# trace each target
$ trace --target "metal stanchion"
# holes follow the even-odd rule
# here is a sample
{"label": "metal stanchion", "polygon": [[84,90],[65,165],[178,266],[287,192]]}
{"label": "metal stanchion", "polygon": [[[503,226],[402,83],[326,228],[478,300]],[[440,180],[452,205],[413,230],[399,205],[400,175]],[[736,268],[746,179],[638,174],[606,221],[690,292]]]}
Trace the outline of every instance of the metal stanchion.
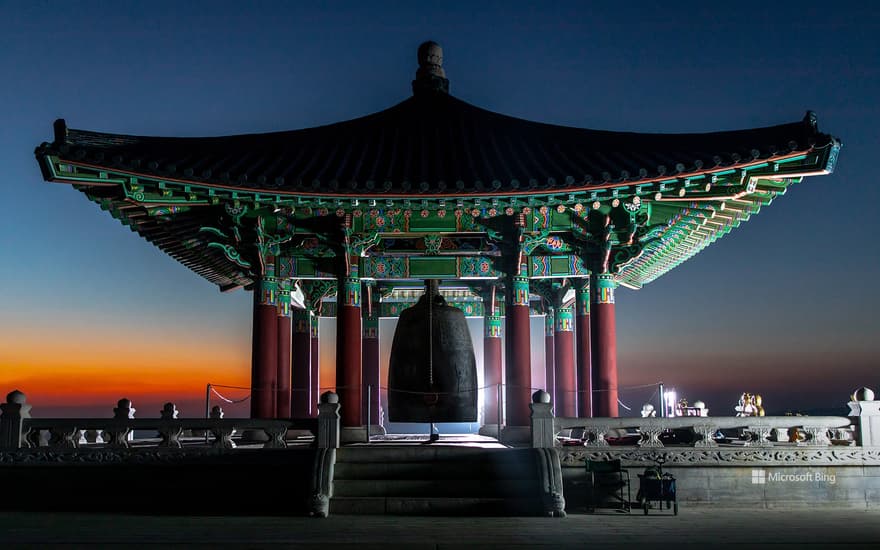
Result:
{"label": "metal stanchion", "polygon": [[[206,414],[205,418],[208,419],[210,418],[210,394],[212,385],[209,382],[206,387],[206,399],[205,414]],[[209,431],[207,428],[205,431],[205,443],[208,444],[209,442]]]}

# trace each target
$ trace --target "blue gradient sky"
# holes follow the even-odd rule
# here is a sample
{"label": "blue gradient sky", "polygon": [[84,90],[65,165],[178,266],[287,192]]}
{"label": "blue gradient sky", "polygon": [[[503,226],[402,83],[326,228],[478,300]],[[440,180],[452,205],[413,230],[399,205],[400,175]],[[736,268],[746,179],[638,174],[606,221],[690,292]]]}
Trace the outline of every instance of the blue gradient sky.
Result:
{"label": "blue gradient sky", "polygon": [[[807,109],[817,112],[820,128],[845,142],[835,175],[810,178],[693,259],[639,291],[617,291],[620,383],[633,386],[663,380],[691,399],[704,399],[714,414],[729,414],[741,391],[763,393],[767,411],[844,405],[851,390],[862,385],[880,387],[880,294],[874,285],[880,274],[877,168],[880,83],[880,8],[869,2],[833,7],[824,2],[740,2],[716,9],[707,3],[610,3],[444,2],[207,2],[0,2],[5,31],[0,36],[0,158],[4,196],[0,234],[0,392],[20,386],[44,412],[101,401],[108,411],[122,391],[140,397],[149,414],[167,400],[199,402],[206,383],[246,384],[250,367],[250,297],[242,291],[226,295],[128,230],[68,186],[43,183],[32,150],[52,137],[52,120],[65,117],[70,127],[131,134],[189,136],[265,132],[324,124],[372,113],[409,97],[418,44],[430,38],[442,44],[453,95],[484,108],[532,120],[600,129],[654,132],[699,132],[763,126],[800,120]],[[623,400],[644,396],[622,392]]]}

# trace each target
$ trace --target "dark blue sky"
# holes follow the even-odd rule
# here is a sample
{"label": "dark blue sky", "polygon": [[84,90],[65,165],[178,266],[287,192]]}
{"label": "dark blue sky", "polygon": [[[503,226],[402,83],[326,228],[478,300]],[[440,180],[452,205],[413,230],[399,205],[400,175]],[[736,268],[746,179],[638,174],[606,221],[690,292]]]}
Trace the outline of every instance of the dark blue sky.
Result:
{"label": "dark blue sky", "polygon": [[61,116],[71,127],[120,133],[179,136],[238,134],[309,127],[373,113],[409,97],[419,43],[430,38],[442,44],[452,95],[490,110],[537,121],[601,129],[655,132],[701,132],[771,125],[800,120],[807,109],[817,112],[820,129],[841,138],[844,145],[835,174],[807,179],[731,234],[640,291],[618,290],[618,339],[622,385],[665,381],[693,400],[702,398],[716,414],[729,413],[741,391],[764,393],[767,410],[842,405],[856,386],[880,387],[880,295],[874,283],[880,276],[877,167],[880,79],[880,10],[871,2],[736,2],[713,8],[709,2],[616,3],[410,2],[0,2],[4,28],[0,38],[0,159],[5,199],[0,229],[0,388],[54,367],[22,356],[70,351],[61,344],[131,353],[151,348],[157,366],[180,348],[228,346],[246,377],[249,371],[250,301],[244,292],[225,295],[145,242],[68,187],[43,183],[32,150],[52,138],[51,121]]}

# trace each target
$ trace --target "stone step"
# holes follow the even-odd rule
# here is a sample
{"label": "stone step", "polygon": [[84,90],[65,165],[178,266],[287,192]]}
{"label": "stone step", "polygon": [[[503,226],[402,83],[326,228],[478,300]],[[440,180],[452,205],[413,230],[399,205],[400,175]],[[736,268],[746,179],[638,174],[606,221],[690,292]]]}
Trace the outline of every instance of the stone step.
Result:
{"label": "stone step", "polygon": [[513,480],[522,479],[532,479],[536,474],[536,467],[533,461],[506,461],[500,462],[480,460],[460,461],[450,461],[420,462],[337,462],[335,466],[335,479],[363,479],[370,480],[393,479],[432,479],[445,480],[468,479],[474,480],[493,479]]}
{"label": "stone step", "polygon": [[520,498],[509,499],[493,498],[470,498],[466,497],[446,498],[427,497],[423,498],[402,497],[334,497],[330,503],[330,514],[371,515],[425,515],[466,516],[535,515],[535,500]]}
{"label": "stone step", "polygon": [[435,445],[409,447],[351,447],[338,449],[334,471],[333,496],[330,500],[330,514],[448,515],[488,516],[493,515],[534,515],[542,513],[542,491],[536,453],[533,449],[455,447]]}
{"label": "stone step", "polygon": [[355,462],[359,463],[370,462],[393,463],[447,461],[459,461],[516,462],[524,460],[533,460],[533,449],[515,449],[507,448],[497,449],[473,447],[463,447],[423,445],[410,447],[377,446],[373,447],[344,447],[337,450],[337,462]]}
{"label": "stone step", "polygon": [[350,479],[341,480],[337,478],[334,482],[334,499],[338,497],[390,497],[460,498],[499,498],[534,497],[539,491],[538,483],[536,479],[522,480],[502,480],[496,479],[478,480],[396,479],[374,480]]}

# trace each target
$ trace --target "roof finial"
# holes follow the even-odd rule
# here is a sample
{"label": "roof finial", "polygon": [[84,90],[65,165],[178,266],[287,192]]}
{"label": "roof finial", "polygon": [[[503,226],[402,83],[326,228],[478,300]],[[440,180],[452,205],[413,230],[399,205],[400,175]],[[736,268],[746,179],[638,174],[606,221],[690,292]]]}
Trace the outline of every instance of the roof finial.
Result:
{"label": "roof finial", "polygon": [[446,93],[449,91],[449,82],[442,67],[443,53],[440,45],[432,41],[428,41],[421,44],[418,49],[418,57],[419,67],[416,74],[416,79],[412,82],[414,94],[423,91],[440,91]]}

